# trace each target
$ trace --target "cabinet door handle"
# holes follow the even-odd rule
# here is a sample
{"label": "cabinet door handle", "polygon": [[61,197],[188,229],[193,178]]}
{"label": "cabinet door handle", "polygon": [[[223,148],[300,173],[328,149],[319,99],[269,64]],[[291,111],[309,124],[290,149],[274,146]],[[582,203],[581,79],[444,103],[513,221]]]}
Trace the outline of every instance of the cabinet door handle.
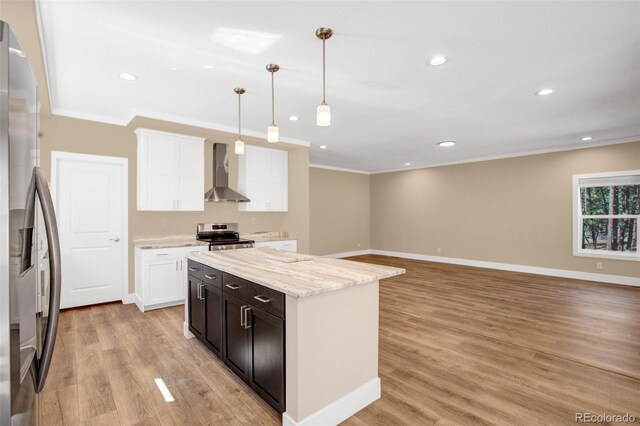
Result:
{"label": "cabinet door handle", "polygon": [[244,320],[245,322],[244,310],[248,307],[245,305],[240,307],[240,325],[245,327],[246,328],[245,324]]}
{"label": "cabinet door handle", "polygon": [[184,270],[183,269],[183,262],[184,261],[180,260],[180,271]]}
{"label": "cabinet door handle", "polygon": [[240,286],[232,284],[226,284],[226,287],[232,290],[236,290],[240,288]]}
{"label": "cabinet door handle", "polygon": [[167,253],[158,253],[160,254],[156,254],[156,256],[166,256],[169,254]]}
{"label": "cabinet door handle", "polygon": [[197,299],[200,300],[200,292],[201,288],[199,284],[198,283],[197,290]]}
{"label": "cabinet door handle", "polygon": [[175,261],[176,272],[177,270],[178,272],[178,261]]}
{"label": "cabinet door handle", "polygon": [[271,299],[265,296],[259,295],[255,296],[254,295],[254,300],[255,299],[263,303],[268,303],[272,300]]}
{"label": "cabinet door handle", "polygon": [[211,280],[215,280],[216,278],[216,276],[214,275],[204,275],[204,277]]}
{"label": "cabinet door handle", "polygon": [[244,311],[244,325],[245,329],[247,329],[251,328],[251,325],[250,320],[248,316],[248,314],[251,310],[251,308],[247,306],[245,310]]}
{"label": "cabinet door handle", "polygon": [[204,300],[205,298],[204,284],[199,284],[201,290],[200,291],[200,300]]}
{"label": "cabinet door handle", "polygon": [[194,272],[198,271],[200,269],[196,267],[189,267],[189,269],[188,267],[189,271]]}

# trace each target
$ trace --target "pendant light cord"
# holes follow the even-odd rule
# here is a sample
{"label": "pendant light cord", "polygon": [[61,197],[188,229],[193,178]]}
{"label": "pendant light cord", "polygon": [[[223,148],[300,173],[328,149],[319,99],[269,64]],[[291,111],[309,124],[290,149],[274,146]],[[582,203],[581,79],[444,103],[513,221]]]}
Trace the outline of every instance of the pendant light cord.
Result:
{"label": "pendant light cord", "polygon": [[322,39],[323,45],[323,105],[326,104],[326,85],[325,81],[326,77],[326,60],[325,45],[326,39],[324,38]]}
{"label": "pendant light cord", "polygon": [[241,140],[241,95],[239,92],[238,97],[238,120],[239,124],[238,131],[238,140]]}
{"label": "pendant light cord", "polygon": [[275,126],[275,104],[274,85],[274,73],[275,72],[271,71],[272,93],[272,126]]}

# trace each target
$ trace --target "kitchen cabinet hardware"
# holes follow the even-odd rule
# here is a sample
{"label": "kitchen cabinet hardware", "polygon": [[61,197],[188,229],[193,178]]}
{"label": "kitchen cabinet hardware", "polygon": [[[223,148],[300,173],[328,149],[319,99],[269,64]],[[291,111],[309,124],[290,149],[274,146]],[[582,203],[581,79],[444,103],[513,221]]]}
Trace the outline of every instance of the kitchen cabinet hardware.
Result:
{"label": "kitchen cabinet hardware", "polygon": [[240,288],[240,286],[233,284],[226,284],[226,287],[232,290],[236,290]]}
{"label": "kitchen cabinet hardware", "polygon": [[204,277],[210,280],[215,280],[217,277],[215,275],[211,275],[208,274],[204,275]]}
{"label": "kitchen cabinet hardware", "polygon": [[249,314],[251,310],[251,306],[247,306],[244,311],[244,325],[245,329],[247,329],[251,328],[250,318],[249,318],[248,314]]}
{"label": "kitchen cabinet hardware", "polygon": [[261,295],[256,295],[258,296],[254,296],[254,300],[255,299],[263,303],[267,303],[271,302],[271,299]]}

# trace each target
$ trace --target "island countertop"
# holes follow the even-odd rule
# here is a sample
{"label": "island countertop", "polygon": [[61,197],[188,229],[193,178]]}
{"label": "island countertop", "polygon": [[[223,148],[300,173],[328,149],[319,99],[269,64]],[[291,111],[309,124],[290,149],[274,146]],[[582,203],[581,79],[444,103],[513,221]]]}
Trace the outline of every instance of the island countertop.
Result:
{"label": "island countertop", "polygon": [[406,270],[399,268],[376,265],[360,262],[306,255],[269,248],[247,248],[220,252],[211,252],[193,253],[187,258],[222,271],[276,290],[296,298],[305,297],[327,292],[339,290],[343,288],[404,274]]}

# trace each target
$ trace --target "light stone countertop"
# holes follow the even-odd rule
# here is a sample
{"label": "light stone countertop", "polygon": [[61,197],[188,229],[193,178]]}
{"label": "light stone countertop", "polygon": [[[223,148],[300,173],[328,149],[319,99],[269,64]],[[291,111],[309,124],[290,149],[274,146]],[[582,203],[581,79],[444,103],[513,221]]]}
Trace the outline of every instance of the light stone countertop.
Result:
{"label": "light stone countertop", "polygon": [[136,237],[134,240],[134,245],[136,248],[147,249],[157,249],[196,246],[200,246],[207,245],[208,243],[196,240],[193,235],[171,235],[167,236],[147,237]]}
{"label": "light stone countertop", "polygon": [[249,234],[242,234],[241,238],[250,240],[254,240],[256,242],[285,241],[286,240],[297,240],[297,234],[285,231],[264,231],[262,232],[257,232]]}
{"label": "light stone countertop", "polygon": [[[404,274],[404,269],[345,260],[298,254],[271,248],[247,248],[218,252],[191,253],[188,258],[220,270],[298,298],[339,290],[343,288]],[[284,262],[277,260],[269,259],[269,257],[294,258]],[[294,261],[298,259],[307,259],[309,260]]]}

